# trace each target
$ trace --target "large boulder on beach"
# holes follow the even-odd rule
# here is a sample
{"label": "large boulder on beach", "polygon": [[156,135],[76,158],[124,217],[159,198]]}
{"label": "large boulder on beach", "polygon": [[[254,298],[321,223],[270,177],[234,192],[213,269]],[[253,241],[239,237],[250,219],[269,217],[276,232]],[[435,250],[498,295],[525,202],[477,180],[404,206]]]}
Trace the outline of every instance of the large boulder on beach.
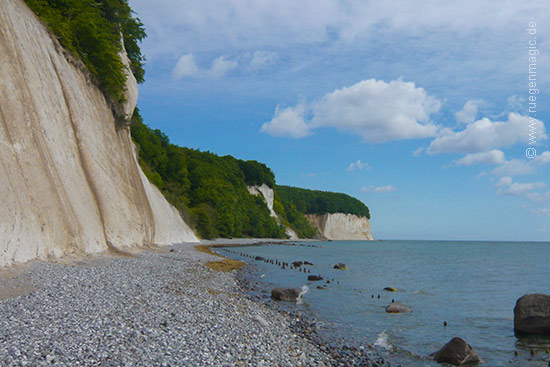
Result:
{"label": "large boulder on beach", "polygon": [[550,295],[540,294],[527,294],[517,300],[514,310],[514,330],[516,334],[533,334],[550,336]]}
{"label": "large boulder on beach", "polygon": [[323,280],[323,277],[318,275],[309,275],[308,277],[308,281],[318,281]]}
{"label": "large boulder on beach", "polygon": [[300,289],[296,288],[274,288],[271,293],[271,297],[276,300],[281,301],[295,302],[299,296],[301,291]]}
{"label": "large boulder on beach", "polygon": [[448,363],[457,366],[472,364],[483,362],[471,346],[463,339],[459,337],[454,337],[437,352],[432,355],[434,360],[439,363]]}
{"label": "large boulder on beach", "polygon": [[410,309],[400,304],[396,303],[392,303],[386,307],[385,311],[388,313],[403,313],[410,312]]}

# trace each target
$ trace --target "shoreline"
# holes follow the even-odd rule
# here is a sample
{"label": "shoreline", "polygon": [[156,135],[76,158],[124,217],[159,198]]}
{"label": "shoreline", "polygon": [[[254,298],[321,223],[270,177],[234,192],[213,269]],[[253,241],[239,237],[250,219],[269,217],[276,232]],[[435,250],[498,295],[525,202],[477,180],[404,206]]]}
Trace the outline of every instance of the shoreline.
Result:
{"label": "shoreline", "polygon": [[340,365],[326,352],[296,331],[294,319],[249,298],[237,283],[236,272],[215,272],[204,265],[215,257],[195,250],[194,243],[169,246],[157,251],[144,251],[133,257],[97,256],[86,262],[65,263],[31,262],[17,277],[36,288],[28,294],[0,301],[0,365],[97,365],[248,366],[333,366]]}
{"label": "shoreline", "polygon": [[[197,249],[196,246],[208,248],[247,246],[258,246],[275,243],[287,245],[303,241],[260,239],[233,239],[171,245],[150,251],[144,250],[130,257],[105,253],[80,259],[72,258],[53,262],[35,261],[27,263],[11,276],[14,282],[3,284],[4,289],[11,285],[22,290],[0,300],[0,324],[2,332],[0,343],[0,365],[64,365],[101,363],[109,365],[140,364],[149,361],[146,365],[198,366],[202,365],[239,366],[274,365],[287,366],[390,366],[388,362],[376,357],[374,351],[331,344],[317,333],[318,324],[306,315],[289,312],[274,304],[252,296],[248,290],[251,285],[241,275],[254,267],[250,264],[238,271],[216,271],[209,269],[207,263],[218,262],[218,254]],[[213,330],[217,333],[214,341],[210,336]],[[205,343],[211,347],[202,348]]]}
{"label": "shoreline", "polygon": [[[253,264],[232,259],[225,255],[210,251],[217,256],[246,264],[235,269],[235,277],[242,292],[252,300],[278,312],[284,316],[294,320],[293,329],[296,333],[312,342],[321,350],[329,354],[334,361],[336,366],[365,366],[370,367],[391,366],[390,362],[379,354],[372,345],[350,346],[346,344],[341,340],[330,340],[319,333],[320,329],[319,323],[313,315],[294,310],[286,309],[285,305],[290,306],[290,303],[273,301],[269,296],[264,294],[261,298],[257,293],[270,290],[266,283],[259,280]],[[302,242],[323,242],[319,240],[310,240],[306,241],[296,240],[285,240],[273,241],[269,240],[251,240],[245,244],[232,241],[228,243],[224,241],[203,245],[209,248],[225,248],[270,245],[281,245],[300,246]]]}

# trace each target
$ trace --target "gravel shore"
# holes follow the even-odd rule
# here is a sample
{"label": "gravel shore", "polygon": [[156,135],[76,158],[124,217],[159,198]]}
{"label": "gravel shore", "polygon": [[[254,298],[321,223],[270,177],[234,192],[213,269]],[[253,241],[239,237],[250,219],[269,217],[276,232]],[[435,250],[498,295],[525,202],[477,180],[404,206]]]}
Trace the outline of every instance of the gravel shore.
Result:
{"label": "gravel shore", "polygon": [[0,366],[304,366],[328,366],[338,364],[329,353],[296,331],[296,319],[250,299],[239,288],[234,273],[216,272],[204,266],[205,262],[220,259],[195,250],[190,244],[183,244],[153,252],[145,251],[135,257],[118,257],[98,256],[81,261],[62,263],[31,262],[10,277],[2,276],[3,288],[15,285],[23,289],[26,294],[0,301]]}

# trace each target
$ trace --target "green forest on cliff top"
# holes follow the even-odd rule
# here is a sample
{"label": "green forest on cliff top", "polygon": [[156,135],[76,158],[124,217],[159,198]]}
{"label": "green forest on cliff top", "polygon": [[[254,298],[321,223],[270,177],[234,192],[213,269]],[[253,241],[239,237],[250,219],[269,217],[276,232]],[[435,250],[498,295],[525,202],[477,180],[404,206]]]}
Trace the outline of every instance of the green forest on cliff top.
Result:
{"label": "green forest on cliff top", "polygon": [[[370,217],[369,209],[360,201],[348,195],[276,185],[274,172],[264,164],[253,160],[245,161],[228,155],[221,157],[209,152],[203,152],[171,144],[168,137],[159,130],[154,130],[145,125],[137,108],[131,120],[131,134],[139,149],[139,161],[146,175],[163,193],[169,202],[175,206],[202,238],[228,237],[256,237],[285,238],[284,226],[290,227],[302,238],[312,238],[318,233],[310,224],[304,214],[319,214],[340,212]],[[81,59],[94,77],[109,100],[116,102],[122,101],[125,82],[124,67],[118,55],[122,48],[121,35],[131,64],[132,71],[139,83],[144,80],[143,57],[138,44],[146,35],[143,25],[134,15],[126,0],[24,0],[27,4],[47,25],[63,46]],[[251,195],[246,186],[264,184],[275,190],[274,209],[280,219],[280,223],[271,216],[263,198]]]}

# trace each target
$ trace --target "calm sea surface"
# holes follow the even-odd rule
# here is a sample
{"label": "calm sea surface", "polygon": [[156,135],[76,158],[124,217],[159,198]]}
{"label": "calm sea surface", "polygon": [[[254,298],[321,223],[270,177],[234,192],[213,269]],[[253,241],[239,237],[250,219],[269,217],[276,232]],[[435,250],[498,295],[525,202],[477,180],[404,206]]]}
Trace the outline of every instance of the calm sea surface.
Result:
{"label": "calm sea surface", "polygon": [[[220,252],[232,258],[242,259],[254,265],[254,273],[265,285],[266,291],[275,286],[294,287],[308,286],[309,290],[303,297],[303,304],[292,307],[312,314],[324,323],[324,334],[339,337],[354,345],[374,344],[390,361],[406,366],[439,366],[427,357],[455,336],[463,337],[486,362],[485,366],[547,366],[550,359],[550,338],[515,338],[513,330],[513,309],[518,298],[527,293],[550,293],[550,243],[514,242],[426,241],[401,241],[387,240],[367,242],[313,242],[314,247],[275,245],[232,248],[228,250],[287,262],[308,260],[315,265],[306,267],[314,274],[323,276],[325,280],[318,282],[307,282],[307,274],[294,269],[283,270],[279,267],[222,250]],[[412,312],[405,314],[387,314],[384,309],[393,299],[410,308]],[[344,262],[350,270],[336,270],[331,267],[338,262]],[[398,292],[384,292],[383,287],[396,287]],[[326,289],[317,289],[317,285],[325,285]],[[533,357],[530,352],[532,348],[537,352]],[[514,350],[519,351],[519,356],[514,356]],[[326,279],[335,280],[326,285]],[[442,326],[445,320],[449,326]]]}

